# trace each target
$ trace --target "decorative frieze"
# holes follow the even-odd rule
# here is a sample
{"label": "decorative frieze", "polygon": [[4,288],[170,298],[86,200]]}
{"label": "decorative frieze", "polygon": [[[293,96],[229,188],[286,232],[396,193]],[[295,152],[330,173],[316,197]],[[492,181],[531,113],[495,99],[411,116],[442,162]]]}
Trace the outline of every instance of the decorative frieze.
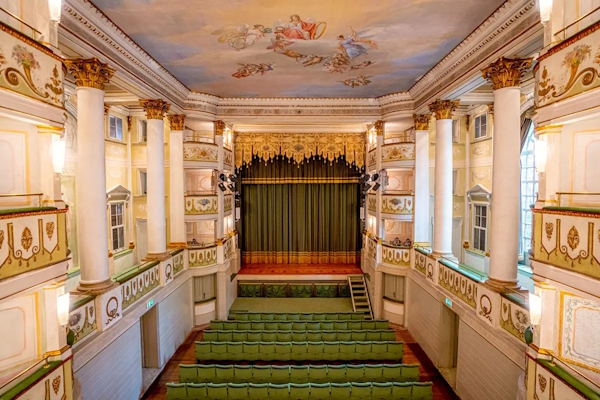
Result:
{"label": "decorative frieze", "polygon": [[433,103],[428,106],[430,111],[435,114],[436,120],[448,119],[452,119],[453,113],[459,104],[459,100],[442,100],[438,99]]}
{"label": "decorative frieze", "polygon": [[410,248],[400,248],[388,246],[384,244],[382,248],[382,262],[393,265],[405,267],[410,267]]}
{"label": "decorative frieze", "polygon": [[193,142],[184,142],[183,146],[184,160],[185,161],[214,162],[218,162],[218,148],[216,144]]}
{"label": "decorative frieze", "polygon": [[189,248],[188,251],[189,267],[191,268],[207,266],[214,265],[217,263],[217,245],[204,248]]}
{"label": "decorative frieze", "polygon": [[508,59],[501,56],[499,59],[482,70],[482,76],[493,84],[493,89],[496,90],[509,87],[520,87],[521,78],[525,71],[532,67],[532,58],[522,59]]}
{"label": "decorative frieze", "polygon": [[402,144],[389,144],[382,146],[382,162],[404,161],[407,160],[415,160],[415,145],[411,143],[404,143]]}
{"label": "decorative frieze", "polygon": [[154,119],[163,120],[165,114],[170,110],[170,105],[164,101],[160,99],[143,99],[145,100],[140,100],[140,104],[144,110],[146,114],[147,119]]}
{"label": "decorative frieze", "polygon": [[185,122],[185,115],[181,114],[177,114],[179,115],[168,115],[168,118],[170,126],[170,130],[175,131],[182,131],[184,130]]}
{"label": "decorative frieze", "polygon": [[65,64],[69,72],[75,77],[77,87],[86,87],[104,90],[105,84],[108,83],[114,74],[115,70],[96,58],[92,58],[90,59],[85,59],[65,60]]}
{"label": "decorative frieze", "polygon": [[410,195],[402,195],[384,194],[382,197],[382,213],[389,214],[409,215],[413,214],[414,196]]}
{"label": "decorative frieze", "polygon": [[218,213],[218,195],[197,195],[195,196],[186,196],[185,201],[185,215],[199,215],[214,214]]}
{"label": "decorative frieze", "polygon": [[441,262],[438,262],[438,284],[445,289],[460,299],[472,308],[476,308],[477,290],[477,284],[478,282],[466,276],[459,271],[446,265]]}
{"label": "decorative frieze", "polygon": [[[95,304],[97,316],[98,330],[103,331],[111,327],[123,317],[123,286],[119,285],[112,289],[97,296],[95,300]],[[139,290],[139,287],[136,283],[136,286]],[[131,304],[132,300],[128,303]]]}
{"label": "decorative frieze", "polygon": [[499,293],[492,290],[484,284],[478,284],[477,290],[476,313],[479,318],[489,325],[495,328],[499,327],[499,325],[501,302]]}
{"label": "decorative frieze", "polygon": [[160,285],[160,265],[157,261],[148,266],[144,266],[140,267],[145,269],[143,271],[124,282],[120,286],[122,298],[122,309],[124,310],[140,298],[152,290]]}

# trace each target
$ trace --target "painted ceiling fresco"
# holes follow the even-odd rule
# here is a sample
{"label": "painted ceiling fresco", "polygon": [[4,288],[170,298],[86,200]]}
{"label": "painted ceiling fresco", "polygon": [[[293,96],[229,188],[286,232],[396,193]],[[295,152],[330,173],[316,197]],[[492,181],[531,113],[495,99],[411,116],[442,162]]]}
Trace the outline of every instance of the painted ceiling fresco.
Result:
{"label": "painted ceiling fresco", "polygon": [[227,97],[375,97],[408,89],[502,4],[503,0],[198,0],[93,0],[94,4],[167,69],[192,90]]}

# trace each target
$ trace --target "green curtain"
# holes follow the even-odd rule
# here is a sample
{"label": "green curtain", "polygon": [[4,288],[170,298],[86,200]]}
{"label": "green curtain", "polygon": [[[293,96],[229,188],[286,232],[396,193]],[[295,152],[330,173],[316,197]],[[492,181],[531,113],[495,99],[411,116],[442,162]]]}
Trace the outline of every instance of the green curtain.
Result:
{"label": "green curtain", "polygon": [[343,157],[331,163],[317,156],[298,165],[285,157],[279,157],[266,163],[255,158],[252,163],[240,169],[243,220],[242,229],[242,253],[244,263],[359,263],[361,240],[359,213],[360,193],[358,181],[361,171],[345,162]]}

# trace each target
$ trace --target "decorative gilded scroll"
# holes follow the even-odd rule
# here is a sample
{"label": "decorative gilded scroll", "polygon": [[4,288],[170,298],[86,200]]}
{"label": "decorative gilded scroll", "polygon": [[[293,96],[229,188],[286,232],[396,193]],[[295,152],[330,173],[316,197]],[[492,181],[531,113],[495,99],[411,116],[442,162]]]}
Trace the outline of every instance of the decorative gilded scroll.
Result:
{"label": "decorative gilded scroll", "polygon": [[344,134],[332,133],[237,133],[235,137],[235,164],[237,169],[244,164],[250,164],[254,155],[267,162],[276,156],[283,155],[294,160],[294,162],[299,163],[312,156],[321,156],[331,162],[344,155],[347,163],[356,165],[359,169],[364,167],[365,151],[365,145],[364,134],[358,133],[348,133]]}
{"label": "decorative gilded scroll", "polygon": [[121,284],[122,296],[123,300],[122,305],[122,309],[124,310],[140,298],[152,290],[160,285],[160,264],[156,264],[156,265],[124,282]]}
{"label": "decorative gilded scroll", "polygon": [[94,332],[97,328],[94,297],[90,297],[90,300],[73,310],[69,314],[69,327],[74,333],[74,344],[80,341],[85,337]]}
{"label": "decorative gilded scroll", "polygon": [[217,145],[208,143],[184,142],[183,150],[184,152],[184,161],[216,162],[218,161],[218,150]]}
{"label": "decorative gilded scroll", "polygon": [[391,214],[397,214],[408,215],[413,214],[413,209],[414,203],[412,195],[398,195],[384,194],[382,200],[382,213]]}
{"label": "decorative gilded scroll", "polygon": [[368,210],[370,211],[374,211],[375,213],[376,209],[377,199],[375,195],[369,195],[367,198],[368,206]]}
{"label": "decorative gilded scroll", "polygon": [[234,163],[233,158],[233,154],[231,150],[227,149],[224,148],[223,155],[223,162],[225,166],[230,166],[228,167],[233,168]]}
{"label": "decorative gilded scroll", "polygon": [[376,167],[377,157],[377,153],[376,149],[375,149],[368,151],[368,159],[367,164],[370,169]]}
{"label": "decorative gilded scroll", "polygon": [[515,303],[504,297],[501,297],[501,310],[500,327],[523,342],[525,342],[525,330],[530,325],[529,314],[529,310],[519,304]]}
{"label": "decorative gilded scroll", "polygon": [[426,254],[422,253],[418,250],[415,250],[415,269],[424,275],[426,274]]}
{"label": "decorative gilded scroll", "polygon": [[185,215],[195,215],[214,214],[218,213],[218,197],[215,195],[210,195],[206,196],[186,196],[185,205]]}
{"label": "decorative gilded scroll", "polygon": [[0,41],[1,45],[0,50],[0,87],[16,92],[57,107],[64,107],[64,101],[63,84],[65,71],[59,58],[49,49],[4,25],[0,25]]}
{"label": "decorative gilded scroll", "polygon": [[233,206],[233,195],[225,195],[224,198],[223,203],[224,201],[224,212],[227,212],[232,210]]}
{"label": "decorative gilded scroll", "polygon": [[61,210],[54,210],[36,211],[7,214],[0,216],[0,280],[46,266],[67,259],[66,209]]}
{"label": "decorative gilded scroll", "polygon": [[410,249],[402,248],[389,247],[384,244],[382,250],[382,262],[394,265],[406,267],[410,267]]}
{"label": "decorative gilded scroll", "polygon": [[189,265],[190,268],[214,265],[217,263],[217,246],[215,245],[210,247],[198,249],[194,249],[192,248],[188,249],[188,253]]}
{"label": "decorative gilded scroll", "polygon": [[414,144],[399,144],[387,144],[382,147],[382,162],[388,162],[410,160],[415,160],[415,148]]}
{"label": "decorative gilded scroll", "polygon": [[535,225],[533,250],[535,260],[561,268],[587,275],[596,278],[600,278],[600,214],[590,213],[579,211],[563,210],[555,208],[551,209],[534,209],[534,221]]}

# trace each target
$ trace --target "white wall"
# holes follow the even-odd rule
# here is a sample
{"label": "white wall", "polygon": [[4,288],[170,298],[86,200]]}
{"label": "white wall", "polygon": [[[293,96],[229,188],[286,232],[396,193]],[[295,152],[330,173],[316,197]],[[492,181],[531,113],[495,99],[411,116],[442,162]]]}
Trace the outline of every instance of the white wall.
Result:
{"label": "white wall", "polygon": [[458,363],[457,372],[457,391],[462,400],[495,400],[516,399],[518,389],[517,382],[523,370],[505,356],[467,324],[460,319],[459,330]]}
{"label": "white wall", "polygon": [[441,316],[441,303],[423,289],[414,281],[410,278],[406,278],[408,282],[408,288],[405,302],[406,306],[405,310],[407,317],[407,327],[409,331],[435,365],[438,365],[439,353],[438,347],[439,339],[439,328]]}
{"label": "white wall", "polygon": [[75,373],[75,378],[80,381],[83,400],[128,399],[138,399],[142,388],[141,339],[139,322],[137,322]]}
{"label": "white wall", "polygon": [[192,279],[188,280],[172,293],[158,304],[158,317],[160,348],[160,365],[164,365],[173,355],[179,346],[182,344],[194,325],[192,290]]}

